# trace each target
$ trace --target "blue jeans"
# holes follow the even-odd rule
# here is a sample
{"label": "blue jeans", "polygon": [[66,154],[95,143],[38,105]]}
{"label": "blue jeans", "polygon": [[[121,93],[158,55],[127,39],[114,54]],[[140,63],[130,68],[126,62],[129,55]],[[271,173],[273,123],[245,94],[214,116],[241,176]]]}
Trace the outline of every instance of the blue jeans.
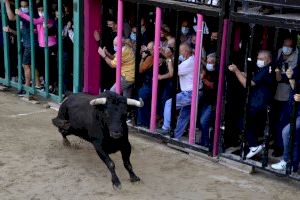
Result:
{"label": "blue jeans", "polygon": [[144,103],[144,105],[142,108],[138,108],[137,121],[137,125],[149,127],[150,123],[151,105],[151,96],[152,90],[151,92],[151,87],[148,86],[144,84],[139,90],[138,95],[138,97],[143,99]]}
{"label": "blue jeans", "polygon": [[172,81],[170,80],[165,80],[165,84],[160,85],[158,86],[163,88],[159,88],[159,94],[157,104],[157,114],[160,114],[158,115],[163,116],[164,111],[164,107],[167,100],[171,98],[172,92]]}
{"label": "blue jeans", "polygon": [[289,123],[289,102],[287,101],[279,101],[275,100],[273,103],[270,115],[270,130],[272,133],[272,139],[274,139],[274,148],[277,149],[283,149],[282,132],[283,128]]}
{"label": "blue jeans", "polygon": [[[295,171],[297,171],[299,166],[300,158],[300,117],[298,116],[296,120],[296,129],[294,137],[294,146],[293,153],[292,166],[293,166]],[[290,129],[290,124],[289,124],[285,126],[282,132],[282,136],[283,142],[284,147],[283,160],[287,162],[289,158],[289,147]]]}
{"label": "blue jeans", "polygon": [[182,108],[181,109],[177,120],[177,124],[175,129],[174,132],[174,138],[178,139],[181,138],[190,120],[190,116],[191,106],[189,105]]}
{"label": "blue jeans", "polygon": [[[200,129],[202,134],[201,139],[201,145],[206,146],[208,146],[209,142],[209,128],[210,128],[213,117],[213,112],[212,105],[206,104],[202,105],[198,105],[202,107],[200,107],[198,114],[200,117]],[[190,115],[191,107],[189,106],[184,106],[180,111],[176,126],[174,138],[179,139],[183,134],[185,129],[188,124],[190,119]]]}
{"label": "blue jeans", "polygon": [[[179,109],[186,106],[191,105],[192,91],[185,91],[178,93],[176,96],[176,109]],[[162,129],[166,130],[170,130],[171,116],[172,99],[170,99],[166,101],[164,109],[164,120]]]}
{"label": "blue jeans", "polygon": [[211,125],[213,117],[213,112],[212,105],[206,104],[205,103],[202,107],[201,111],[198,113],[201,113],[200,118],[200,124],[201,136],[201,140],[200,145],[204,146],[208,146],[209,144],[209,129]]}

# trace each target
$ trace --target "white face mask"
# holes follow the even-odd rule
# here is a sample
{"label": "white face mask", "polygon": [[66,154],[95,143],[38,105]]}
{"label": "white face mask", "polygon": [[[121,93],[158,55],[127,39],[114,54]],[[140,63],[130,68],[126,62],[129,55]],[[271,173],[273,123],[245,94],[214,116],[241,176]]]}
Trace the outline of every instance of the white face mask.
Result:
{"label": "white face mask", "polygon": [[214,71],[214,65],[212,64],[207,63],[206,68],[207,70],[211,72],[212,71]]}
{"label": "white face mask", "polygon": [[185,27],[181,27],[181,31],[183,35],[187,35],[189,31],[189,28]]}
{"label": "white face mask", "polygon": [[117,46],[114,46],[114,51],[117,52]]}
{"label": "white face mask", "polygon": [[290,55],[291,54],[293,49],[291,47],[283,46],[282,50],[284,55]]}
{"label": "white face mask", "polygon": [[185,61],[185,59],[183,55],[180,55],[178,59],[179,59],[180,63],[181,62]]}
{"label": "white face mask", "polygon": [[257,67],[261,68],[265,66],[265,62],[262,60],[257,60]]}
{"label": "white face mask", "polygon": [[40,17],[44,17],[44,13],[39,11],[38,14]]}
{"label": "white face mask", "polygon": [[27,7],[23,8],[22,6],[21,11],[23,13],[27,13],[25,14],[29,13],[29,8]]}
{"label": "white face mask", "polygon": [[196,33],[197,31],[197,25],[194,25],[193,28]]}

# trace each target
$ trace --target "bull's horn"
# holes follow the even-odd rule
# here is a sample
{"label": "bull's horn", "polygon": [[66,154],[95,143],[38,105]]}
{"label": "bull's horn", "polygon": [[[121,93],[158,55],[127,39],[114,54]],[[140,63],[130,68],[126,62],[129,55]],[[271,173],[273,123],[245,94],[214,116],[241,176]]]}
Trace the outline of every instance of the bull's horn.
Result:
{"label": "bull's horn", "polygon": [[90,105],[94,106],[97,105],[102,105],[106,104],[107,99],[105,98],[98,98],[96,99],[95,99],[91,101],[90,100]]}
{"label": "bull's horn", "polygon": [[140,98],[139,97],[139,101],[138,101],[134,99],[127,98],[127,105],[129,105],[139,107],[143,107],[144,105],[144,103],[142,99]]}

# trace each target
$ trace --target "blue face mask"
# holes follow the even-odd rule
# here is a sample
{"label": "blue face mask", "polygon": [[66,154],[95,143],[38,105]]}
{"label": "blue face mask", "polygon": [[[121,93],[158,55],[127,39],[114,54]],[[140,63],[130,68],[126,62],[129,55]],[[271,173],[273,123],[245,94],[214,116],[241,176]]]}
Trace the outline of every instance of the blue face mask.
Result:
{"label": "blue face mask", "polygon": [[185,27],[181,27],[181,31],[183,35],[187,35],[189,32],[189,28]]}
{"label": "blue face mask", "polygon": [[185,61],[185,59],[183,55],[180,55],[178,59],[179,59],[180,63],[181,62]]}
{"label": "blue face mask", "polygon": [[131,31],[130,38],[132,41],[136,41],[136,33],[132,32]]}
{"label": "blue face mask", "polygon": [[23,8],[22,6],[21,11],[23,13],[29,13],[29,8],[25,7],[27,8]]}
{"label": "blue face mask", "polygon": [[117,52],[117,46],[114,46],[114,51]]}

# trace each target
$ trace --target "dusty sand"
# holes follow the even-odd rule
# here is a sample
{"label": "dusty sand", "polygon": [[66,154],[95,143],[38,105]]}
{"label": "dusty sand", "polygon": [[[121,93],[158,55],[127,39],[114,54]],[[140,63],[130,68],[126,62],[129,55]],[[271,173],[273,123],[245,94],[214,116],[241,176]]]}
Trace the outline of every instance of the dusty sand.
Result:
{"label": "dusty sand", "polygon": [[58,199],[65,200],[69,199],[76,200],[105,200],[120,199],[124,200],[153,199],[172,200],[176,199],[197,200],[253,199],[272,200],[282,199],[286,200],[299,199],[300,193],[300,186],[295,182],[261,174],[249,175],[230,169],[205,159],[180,153],[165,146],[131,133],[130,139],[133,149],[131,159],[135,170],[142,180],[140,184],[131,184],[127,173],[123,166],[119,152],[111,156],[116,164],[116,170],[122,183],[122,191],[113,190],[108,170],[98,157],[90,144],[75,137],[70,138],[73,147],[66,147],[62,145],[62,138],[51,124],[50,119],[57,115],[55,111],[45,109],[40,105],[34,105],[24,102],[8,93],[0,93],[0,200],[39,200]]}

